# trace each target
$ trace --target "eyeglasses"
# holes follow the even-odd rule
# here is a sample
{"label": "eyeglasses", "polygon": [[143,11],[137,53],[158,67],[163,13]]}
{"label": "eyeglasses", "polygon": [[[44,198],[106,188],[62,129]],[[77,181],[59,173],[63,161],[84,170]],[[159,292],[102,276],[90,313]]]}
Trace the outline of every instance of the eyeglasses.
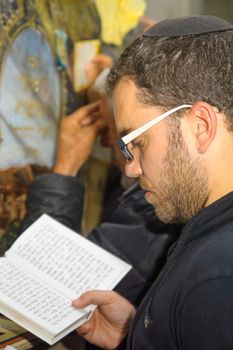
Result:
{"label": "eyeglasses", "polygon": [[127,160],[133,160],[133,156],[131,152],[129,150],[127,146],[129,143],[146,131],[158,123],[177,111],[184,108],[190,108],[193,106],[191,105],[185,104],[174,108],[166,112],[161,115],[156,117],[130,133],[120,139],[116,142],[120,148],[121,151]]}

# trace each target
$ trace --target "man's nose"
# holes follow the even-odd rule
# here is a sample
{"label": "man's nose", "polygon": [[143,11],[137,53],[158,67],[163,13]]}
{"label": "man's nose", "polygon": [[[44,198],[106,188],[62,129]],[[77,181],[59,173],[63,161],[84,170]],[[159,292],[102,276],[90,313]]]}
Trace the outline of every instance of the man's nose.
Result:
{"label": "man's nose", "polygon": [[137,177],[141,176],[143,172],[142,171],[139,161],[138,161],[134,159],[132,160],[126,160],[125,167],[125,172],[126,176],[131,177]]}

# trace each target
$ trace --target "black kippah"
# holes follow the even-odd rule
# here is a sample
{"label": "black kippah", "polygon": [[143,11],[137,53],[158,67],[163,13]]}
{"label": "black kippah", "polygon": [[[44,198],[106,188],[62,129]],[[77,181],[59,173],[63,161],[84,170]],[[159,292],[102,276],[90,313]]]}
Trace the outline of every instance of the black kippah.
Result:
{"label": "black kippah", "polygon": [[167,19],[157,23],[144,33],[143,36],[150,37],[173,37],[184,36],[197,35],[214,32],[220,32],[224,31],[233,30],[233,25],[225,20],[221,18],[213,16],[208,16],[202,15],[204,16],[197,16],[183,17],[172,19]]}

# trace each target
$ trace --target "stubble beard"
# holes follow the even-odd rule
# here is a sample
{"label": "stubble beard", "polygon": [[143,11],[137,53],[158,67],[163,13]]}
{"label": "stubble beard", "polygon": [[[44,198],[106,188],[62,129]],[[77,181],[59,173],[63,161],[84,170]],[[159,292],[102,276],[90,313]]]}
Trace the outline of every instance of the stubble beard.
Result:
{"label": "stubble beard", "polygon": [[179,133],[176,125],[175,135],[171,132],[169,139],[169,144],[166,156],[163,162],[163,167],[160,173],[159,179],[160,179],[153,192],[155,211],[156,214],[161,221],[165,223],[185,223],[193,217],[199,210],[203,208],[208,197],[208,180],[205,169],[200,159],[192,160],[189,154],[188,149],[183,139],[181,131]]}

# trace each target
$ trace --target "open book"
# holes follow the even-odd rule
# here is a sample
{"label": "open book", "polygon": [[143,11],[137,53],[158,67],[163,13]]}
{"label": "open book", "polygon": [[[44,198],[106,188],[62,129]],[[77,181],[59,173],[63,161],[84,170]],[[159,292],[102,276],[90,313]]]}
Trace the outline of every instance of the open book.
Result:
{"label": "open book", "polygon": [[19,324],[51,345],[56,342],[86,321],[96,306],[92,305],[84,309],[76,309],[71,306],[71,301],[76,298],[85,291],[94,289],[109,290],[115,286],[130,269],[130,265],[84,238],[45,214],[44,214],[22,234],[0,260],[0,312],[7,317]]}

